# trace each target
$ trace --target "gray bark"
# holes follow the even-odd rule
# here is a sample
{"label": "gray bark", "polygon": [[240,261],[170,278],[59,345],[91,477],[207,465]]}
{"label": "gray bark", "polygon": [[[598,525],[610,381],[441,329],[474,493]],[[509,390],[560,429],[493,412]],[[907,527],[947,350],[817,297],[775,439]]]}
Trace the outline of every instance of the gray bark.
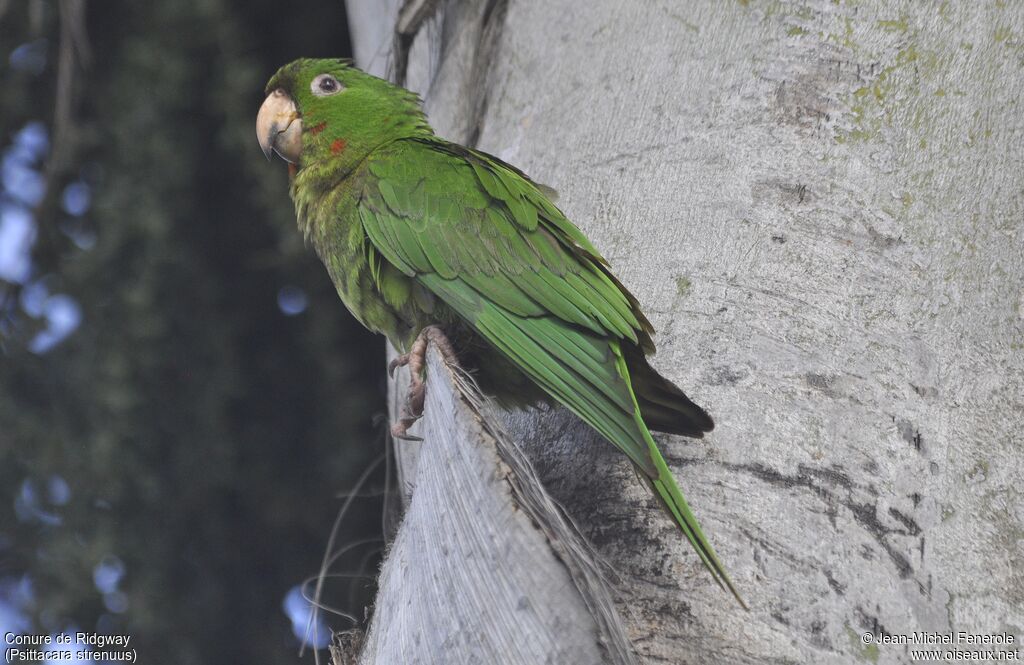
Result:
{"label": "gray bark", "polygon": [[380,576],[380,589],[370,631],[362,651],[363,663],[518,663],[636,663],[597,558],[544,490],[520,448],[507,436],[496,419],[483,413],[488,408],[468,379],[449,368],[432,348],[428,356],[429,387],[423,420],[415,427],[425,435],[423,443],[399,441],[401,487],[408,490],[405,515]]}
{"label": "gray bark", "polygon": [[[492,152],[560,191],[559,204],[605,254],[658,329],[655,365],[715,415],[718,427],[705,441],[659,436],[670,465],[752,610],[747,614],[715,586],[621,456],[562,410],[533,414],[486,414],[518,441],[543,484],[618,575],[612,586],[616,608],[642,662],[910,663],[909,647],[861,643],[863,632],[959,631],[1021,635],[1024,624],[1024,511],[1020,490],[1024,384],[1024,289],[1022,139],[1024,12],[1021,3],[774,2],[464,1],[443,2],[410,42],[407,85],[423,94],[432,123],[441,135]],[[359,62],[383,73],[399,7],[349,0]],[[458,528],[429,522],[445,505],[409,512],[402,528],[431,531],[437,548],[458,537]],[[420,467],[438,450],[474,441],[433,442],[449,427],[427,421]],[[446,643],[414,662],[460,662],[467,646]],[[451,611],[446,598],[404,590],[435,614]],[[418,566],[416,558],[396,560],[385,563],[384,582]],[[509,560],[475,582],[483,589],[517,570]],[[403,632],[376,621],[377,640],[401,640]],[[417,472],[415,491],[438,497]],[[489,625],[486,630],[517,632],[517,626]],[[397,589],[384,583],[380,603]]]}

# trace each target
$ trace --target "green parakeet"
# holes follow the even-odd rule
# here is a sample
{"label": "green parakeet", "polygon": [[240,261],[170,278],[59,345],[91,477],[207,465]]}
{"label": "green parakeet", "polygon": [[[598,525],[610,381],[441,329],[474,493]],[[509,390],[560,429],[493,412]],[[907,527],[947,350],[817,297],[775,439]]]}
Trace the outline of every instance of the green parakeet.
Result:
{"label": "green parakeet", "polygon": [[[525,174],[494,156],[435,137],[415,94],[360,71],[344,61],[302,59],[281,68],[269,81],[257,121],[257,138],[268,157],[275,151],[290,164],[291,188],[298,224],[326,267],[345,305],[365,327],[385,335],[397,349],[421,356],[410,364],[415,377],[421,370],[425,335],[442,330],[462,366],[472,369],[482,389],[506,404],[525,405],[544,399],[562,403],[627,455],[683,532],[715,580],[740,598],[669,470],[649,429],[699,438],[714,425],[707,413],[649,365],[646,356],[654,352],[652,327],[627,289],[615,278],[601,254]],[[419,414],[413,413],[396,427],[400,435]]]}

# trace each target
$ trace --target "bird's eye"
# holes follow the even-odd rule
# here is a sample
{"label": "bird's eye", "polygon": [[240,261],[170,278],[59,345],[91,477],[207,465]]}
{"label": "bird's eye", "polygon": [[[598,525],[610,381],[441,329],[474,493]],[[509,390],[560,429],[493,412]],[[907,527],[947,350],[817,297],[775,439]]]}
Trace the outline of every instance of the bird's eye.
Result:
{"label": "bird's eye", "polygon": [[311,91],[316,96],[322,97],[334,95],[344,90],[344,87],[336,78],[329,74],[321,74],[314,78],[311,84]]}

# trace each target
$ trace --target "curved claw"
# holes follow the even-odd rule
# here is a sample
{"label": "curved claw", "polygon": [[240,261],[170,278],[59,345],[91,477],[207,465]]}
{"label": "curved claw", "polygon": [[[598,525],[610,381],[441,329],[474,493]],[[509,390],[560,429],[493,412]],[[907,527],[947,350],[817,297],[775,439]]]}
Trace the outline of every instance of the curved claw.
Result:
{"label": "curved claw", "polygon": [[408,353],[397,356],[392,360],[391,360],[388,366],[388,371],[389,377],[393,379],[395,371],[400,367],[408,365],[410,358]]}
{"label": "curved claw", "polygon": [[423,440],[422,437],[408,434],[408,429],[420,418],[404,418],[391,426],[390,431],[393,438],[400,440],[417,442]]}

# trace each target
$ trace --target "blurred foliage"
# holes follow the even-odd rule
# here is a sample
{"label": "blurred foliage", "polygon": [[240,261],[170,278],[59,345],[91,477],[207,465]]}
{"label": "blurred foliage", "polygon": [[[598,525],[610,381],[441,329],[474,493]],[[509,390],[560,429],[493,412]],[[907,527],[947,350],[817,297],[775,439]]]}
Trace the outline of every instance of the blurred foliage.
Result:
{"label": "blurred foliage", "polygon": [[[69,627],[131,634],[143,663],[258,662],[292,660],[297,641],[281,605],[287,590],[318,569],[340,494],[384,451],[383,434],[370,423],[383,409],[382,342],[366,334],[343,309],[324,272],[295,229],[284,164],[265,161],[255,142],[254,120],[265,82],[277,67],[298,56],[348,56],[349,46],[342,0],[284,4],[267,0],[105,0],[84,5],[84,41],[73,52],[73,80],[63,120],[57,102],[59,66],[69,33],[60,15],[74,0],[0,2],[0,57],[22,47],[38,51],[29,67],[0,62],[0,137],[5,147],[28,122],[41,121],[54,141],[43,169],[48,194],[33,211],[38,226],[30,282],[73,297],[81,309],[81,326],[46,353],[29,349],[40,324],[24,311],[24,285],[0,283],[7,296],[0,333],[0,580],[31,579],[31,632],[49,633]],[[381,536],[381,499],[358,499],[339,536],[341,543]],[[359,616],[372,597],[372,581],[361,580],[327,598]],[[60,197],[70,183],[85,184],[92,202],[84,216],[69,214]],[[124,564],[116,599],[101,594],[97,565]],[[309,299],[303,312],[287,317],[277,303],[285,286]],[[371,545],[357,549],[338,566],[376,570]],[[46,514],[26,517],[24,503],[30,499]]]}

